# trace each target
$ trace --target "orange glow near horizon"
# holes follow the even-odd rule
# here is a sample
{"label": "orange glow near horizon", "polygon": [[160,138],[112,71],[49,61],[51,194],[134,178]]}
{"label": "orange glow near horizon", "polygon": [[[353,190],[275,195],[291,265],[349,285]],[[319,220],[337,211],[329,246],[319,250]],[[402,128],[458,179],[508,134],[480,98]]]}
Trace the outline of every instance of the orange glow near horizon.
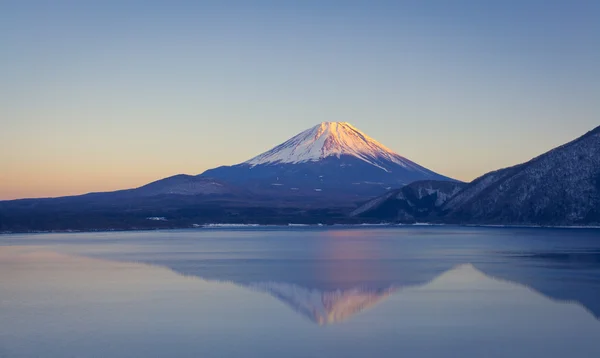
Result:
{"label": "orange glow near horizon", "polygon": [[389,1],[374,7],[368,0],[354,4],[301,1],[290,4],[260,4],[188,1],[174,7],[168,2],[145,2],[142,12],[138,6],[123,6],[121,1],[95,1],[92,7],[81,1],[24,1],[1,2],[0,131],[0,200],[30,197],[51,197],[131,188],[177,174],[199,174],[208,169],[243,162],[322,122],[346,122],[397,154],[439,174],[467,182],[491,171],[522,163],[582,135],[598,126],[600,87],[597,45],[600,41],[600,1],[561,1],[540,11],[538,2],[518,4],[521,16],[515,17],[515,3],[508,1],[494,1],[434,6],[420,2]]}
{"label": "orange glow near horizon", "polygon": [[0,174],[0,200],[7,200],[27,198],[58,197],[62,196],[79,195],[94,192],[112,191],[126,189],[135,188],[166,177],[181,173],[176,171],[172,173],[163,172],[158,168],[140,168],[136,171],[116,167],[109,171],[105,171],[103,167],[95,168],[62,168],[58,170],[46,170],[39,168],[22,168],[16,172]]}

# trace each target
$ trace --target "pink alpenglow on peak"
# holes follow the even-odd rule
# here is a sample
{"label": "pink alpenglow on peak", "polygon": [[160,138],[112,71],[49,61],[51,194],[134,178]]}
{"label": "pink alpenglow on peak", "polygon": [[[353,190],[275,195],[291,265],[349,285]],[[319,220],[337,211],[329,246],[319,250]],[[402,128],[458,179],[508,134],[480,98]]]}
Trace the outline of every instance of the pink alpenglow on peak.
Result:
{"label": "pink alpenglow on peak", "polygon": [[344,122],[323,122],[296,135],[277,146],[240,164],[215,168],[204,172],[202,176],[216,179],[248,189],[258,195],[283,198],[292,196],[296,199],[316,198],[329,206],[333,200],[345,203],[353,203],[382,194],[391,188],[398,188],[415,181],[424,180],[454,181],[452,179],[434,172],[398,154],[348,123]]}
{"label": "pink alpenglow on peak", "polygon": [[402,157],[347,122],[324,122],[302,132],[276,147],[245,162],[245,164],[253,165],[279,163],[300,163],[320,160],[332,156],[339,157],[343,155],[349,155],[379,167],[377,160],[383,159],[407,167],[411,167],[413,163]]}

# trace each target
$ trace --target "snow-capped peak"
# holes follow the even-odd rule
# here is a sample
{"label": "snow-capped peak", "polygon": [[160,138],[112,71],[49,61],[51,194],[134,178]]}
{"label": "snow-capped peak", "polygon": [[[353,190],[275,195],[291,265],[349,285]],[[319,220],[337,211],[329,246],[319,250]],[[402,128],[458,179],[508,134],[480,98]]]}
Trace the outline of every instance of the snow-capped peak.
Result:
{"label": "snow-capped peak", "polygon": [[413,163],[402,157],[356,128],[347,122],[323,122],[293,137],[287,141],[266,152],[247,161],[244,163],[251,165],[282,163],[299,163],[320,160],[327,157],[334,156],[350,155],[377,166],[380,161],[389,161],[404,166],[412,166]]}

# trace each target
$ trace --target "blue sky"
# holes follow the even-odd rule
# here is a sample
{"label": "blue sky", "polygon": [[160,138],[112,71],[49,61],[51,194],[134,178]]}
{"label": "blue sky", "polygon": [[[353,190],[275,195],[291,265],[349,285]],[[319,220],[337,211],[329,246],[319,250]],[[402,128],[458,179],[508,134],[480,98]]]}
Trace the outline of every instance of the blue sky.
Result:
{"label": "blue sky", "polygon": [[161,1],[5,1],[0,2],[0,167],[0,199],[34,196],[52,196],[131,187],[177,173],[195,174],[219,165],[237,163],[247,159],[322,121],[347,121],[405,157],[443,174],[467,181],[494,169],[520,163],[574,138],[600,124],[600,1]]}

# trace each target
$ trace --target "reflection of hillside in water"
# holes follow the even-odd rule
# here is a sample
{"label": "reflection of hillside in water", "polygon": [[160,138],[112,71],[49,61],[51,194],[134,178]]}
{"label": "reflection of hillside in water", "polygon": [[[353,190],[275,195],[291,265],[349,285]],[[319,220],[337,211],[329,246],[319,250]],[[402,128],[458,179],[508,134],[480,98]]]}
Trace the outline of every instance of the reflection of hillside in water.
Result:
{"label": "reflection of hillside in water", "polygon": [[495,278],[520,284],[550,298],[561,301],[572,301],[581,304],[598,319],[600,319],[600,251],[593,249],[588,250],[575,250],[568,252],[531,252],[507,253],[508,261],[499,263],[477,263],[477,268],[486,274]]}

